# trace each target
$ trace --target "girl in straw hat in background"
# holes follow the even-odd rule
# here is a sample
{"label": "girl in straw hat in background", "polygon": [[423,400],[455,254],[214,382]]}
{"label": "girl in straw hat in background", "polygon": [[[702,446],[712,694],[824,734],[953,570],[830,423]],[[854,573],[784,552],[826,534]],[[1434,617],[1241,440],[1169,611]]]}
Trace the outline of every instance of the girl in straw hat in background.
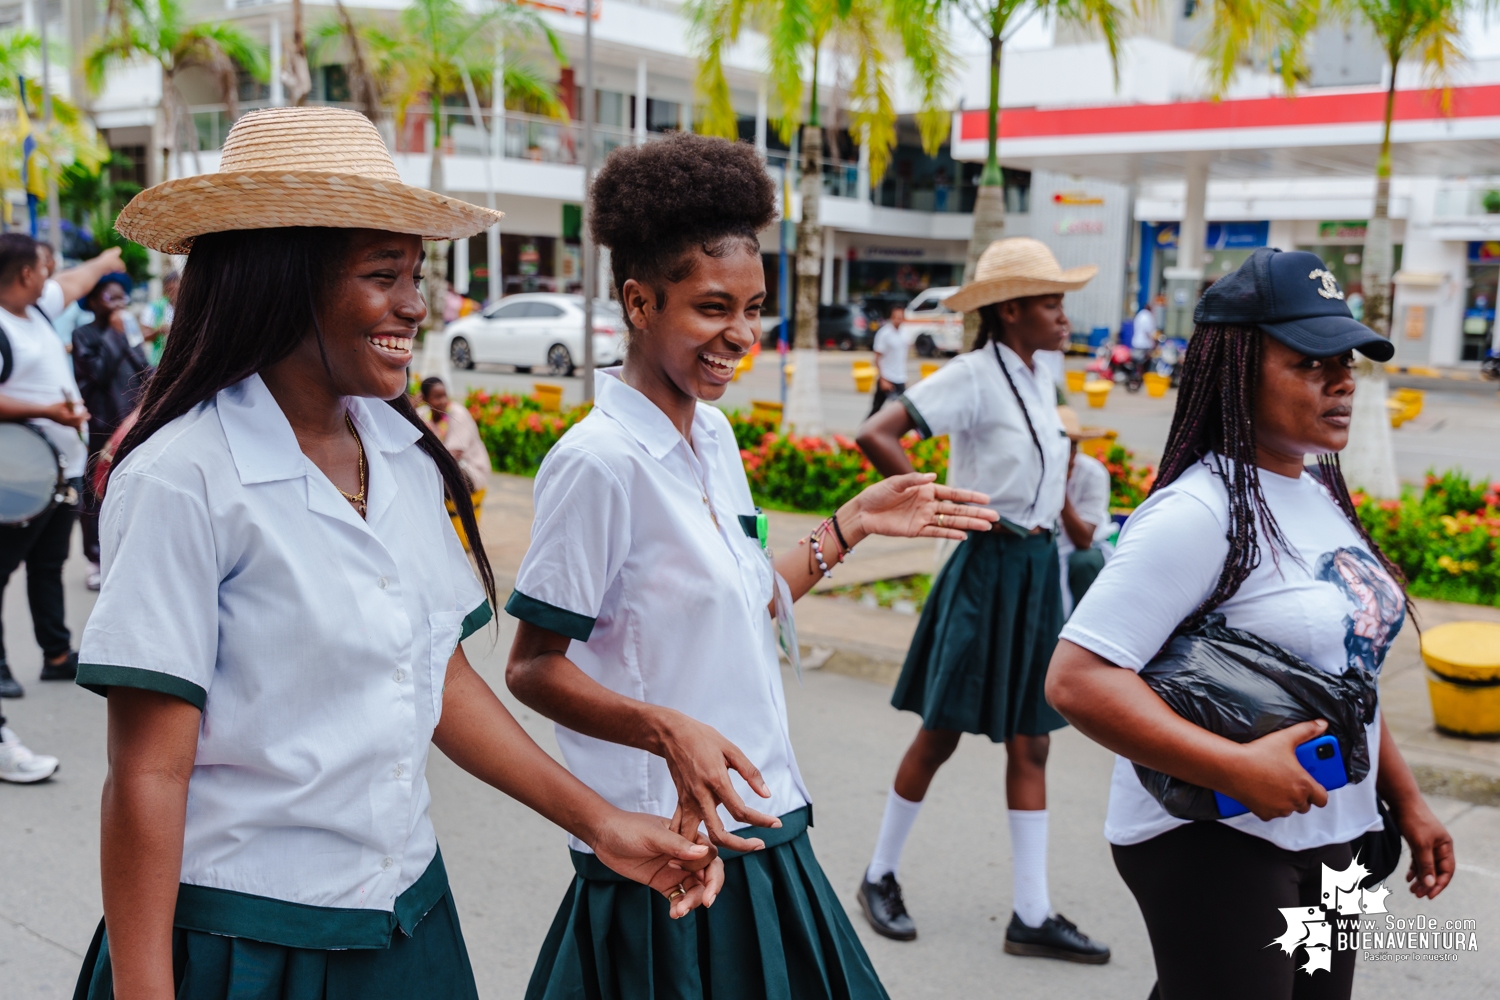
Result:
{"label": "girl in straw hat in background", "polygon": [[[102,800],[101,866],[105,916],[84,961],[77,998],[476,998],[477,992],[431,821],[425,771],[430,743],[471,773],[561,824],[621,876],[672,894],[673,917],[714,899],[723,864],[658,818],[622,812],[570,775],[530,740],[468,663],[459,640],[489,621],[495,587],[460,466],[414,412],[405,392],[412,339],[426,312],[419,289],[423,239],[465,238],[493,223],[499,214],[403,185],[377,130],[357,112],[289,107],[245,115],[226,138],[219,174],[171,181],[139,194],[116,223],[125,236],[166,253],[188,254],[170,340],[115,462],[102,509],[103,586],[82,641],[79,683],[107,695],[109,769]],[[478,581],[443,508],[447,493],[472,544]]]}
{"label": "girl in straw hat in background", "polygon": [[1056,533],[1065,498],[1070,442],[1058,415],[1053,378],[1032,355],[1061,348],[1069,335],[1062,292],[1081,288],[1098,272],[1094,265],[1063,271],[1045,245],[1030,238],[995,241],[982,255],[973,281],[945,300],[949,309],[980,312],[977,344],[865,421],[857,440],[876,468],[889,477],[913,470],[899,440],[909,431],[952,437],[948,485],[986,492],[999,519],[992,530],[970,532],[935,579],[894,694],[893,705],[922,715],[922,726],[899,766],[888,800],[873,859],[859,889],[860,904],[877,933],[903,941],[917,936],[897,879],[902,848],[933,778],[966,732],[984,735],[1007,748],[1006,786],[1013,854],[1014,910],[1005,938],[1006,952],[1098,964],[1108,960],[1109,950],[1051,911],[1046,872],[1047,825],[1045,771],[1050,732],[1067,724],[1043,699],[1044,676],[1063,621]]}
{"label": "girl in straw hat in background", "polygon": [[615,291],[631,328],[625,365],[597,373],[596,408],[561,439],[538,472],[532,541],[506,609],[520,620],[506,677],[519,699],[558,723],[558,739],[569,768],[618,807],[672,816],[675,828],[690,834],[703,825],[724,856],[724,889],[712,907],[673,924],[661,899],[624,882],[576,839],[571,843],[575,871],[532,974],[528,999],[692,1000],[883,1000],[887,995],[811,847],[812,806],[791,746],[772,616],[790,619],[792,600],[806,593],[869,533],[949,538],[988,525],[995,514],[965,504],[985,501],[983,494],[935,485],[929,475],[908,474],[870,486],[810,534],[771,558],[731,425],[715,406],[759,333],[765,282],[756,233],[775,220],[774,188],[752,146],[684,134],[612,153],[593,186],[590,222],[595,240],[610,248]]}

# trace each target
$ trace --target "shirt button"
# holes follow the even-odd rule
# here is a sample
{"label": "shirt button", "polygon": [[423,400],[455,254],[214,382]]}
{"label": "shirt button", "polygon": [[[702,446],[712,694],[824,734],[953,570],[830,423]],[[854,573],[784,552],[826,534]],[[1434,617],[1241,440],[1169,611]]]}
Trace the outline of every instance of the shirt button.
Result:
{"label": "shirt button", "polygon": [[390,857],[385,857],[381,863],[382,870],[389,870],[394,863],[393,859]]}
{"label": "shirt button", "polygon": [[389,582],[387,577],[382,576],[377,581],[377,585],[381,590],[387,589]]}
{"label": "shirt button", "polygon": [[404,773],[404,769],[403,765],[399,764],[394,768],[394,778],[400,779]]}
{"label": "shirt button", "polygon": [[406,676],[404,670],[399,668],[394,671],[393,677],[394,681],[398,683],[404,682]]}

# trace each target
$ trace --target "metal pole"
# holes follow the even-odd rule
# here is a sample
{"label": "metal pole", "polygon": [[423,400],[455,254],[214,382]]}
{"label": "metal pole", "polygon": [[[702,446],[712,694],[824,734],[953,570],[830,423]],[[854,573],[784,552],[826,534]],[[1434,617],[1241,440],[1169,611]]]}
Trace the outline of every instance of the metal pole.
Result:
{"label": "metal pole", "polygon": [[778,297],[779,322],[778,327],[778,350],[780,365],[780,392],[783,409],[787,401],[787,381],[786,370],[789,346],[788,325],[791,306],[788,245],[788,235],[791,201],[790,167],[792,152],[782,167],[782,217],[779,228]]}
{"label": "metal pole", "polygon": [[[37,0],[37,16],[39,23],[41,58],[42,114],[43,131],[51,140],[52,104],[50,89],[50,63],[46,0]],[[46,178],[48,225],[48,243],[52,246],[59,266],[62,262],[62,248],[60,212],[56,169],[49,156]]]}
{"label": "metal pole", "polygon": [[583,397],[585,402],[592,402],[594,395],[594,334],[593,329],[595,270],[594,249],[589,230],[589,201],[594,153],[593,148],[594,83],[593,70],[593,9],[595,0],[586,0],[584,7],[585,27],[584,106],[583,110],[584,126],[583,151],[585,171],[581,220],[581,234],[584,326],[583,337]]}
{"label": "metal pole", "polygon": [[[503,159],[505,134],[504,71],[504,56],[503,41],[498,41],[496,48],[496,56],[492,94],[491,146],[488,153],[497,163]],[[486,231],[487,270],[489,274],[487,286],[487,304],[497,301],[503,294],[503,265],[499,223],[495,223]]]}

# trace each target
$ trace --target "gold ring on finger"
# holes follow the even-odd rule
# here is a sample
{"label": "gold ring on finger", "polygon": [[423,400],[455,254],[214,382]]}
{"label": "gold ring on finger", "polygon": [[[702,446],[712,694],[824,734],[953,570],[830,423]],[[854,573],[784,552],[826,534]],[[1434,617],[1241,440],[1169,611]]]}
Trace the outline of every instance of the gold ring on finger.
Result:
{"label": "gold ring on finger", "polygon": [[945,515],[941,513],[936,515],[936,521],[939,527],[945,527]]}
{"label": "gold ring on finger", "polygon": [[680,883],[667,893],[668,900],[674,902],[679,898],[686,895],[686,890]]}

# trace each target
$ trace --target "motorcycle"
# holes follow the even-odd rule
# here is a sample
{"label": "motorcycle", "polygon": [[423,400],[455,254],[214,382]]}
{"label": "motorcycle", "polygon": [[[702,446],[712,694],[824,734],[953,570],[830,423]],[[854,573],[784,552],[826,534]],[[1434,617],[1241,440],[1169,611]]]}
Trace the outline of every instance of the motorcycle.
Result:
{"label": "motorcycle", "polygon": [[1177,338],[1167,338],[1160,341],[1156,349],[1152,368],[1158,375],[1169,378],[1172,387],[1176,388],[1179,382],[1181,362],[1187,347],[1187,341]]}
{"label": "motorcycle", "polygon": [[1492,349],[1487,352],[1486,357],[1482,360],[1480,369],[1482,377],[1495,381],[1500,381],[1500,351]]}
{"label": "motorcycle", "polygon": [[1086,370],[1098,378],[1113,382],[1123,381],[1128,391],[1138,392],[1144,384],[1144,363],[1136,358],[1131,348],[1122,344],[1106,344],[1100,346],[1094,359],[1086,366]]}

